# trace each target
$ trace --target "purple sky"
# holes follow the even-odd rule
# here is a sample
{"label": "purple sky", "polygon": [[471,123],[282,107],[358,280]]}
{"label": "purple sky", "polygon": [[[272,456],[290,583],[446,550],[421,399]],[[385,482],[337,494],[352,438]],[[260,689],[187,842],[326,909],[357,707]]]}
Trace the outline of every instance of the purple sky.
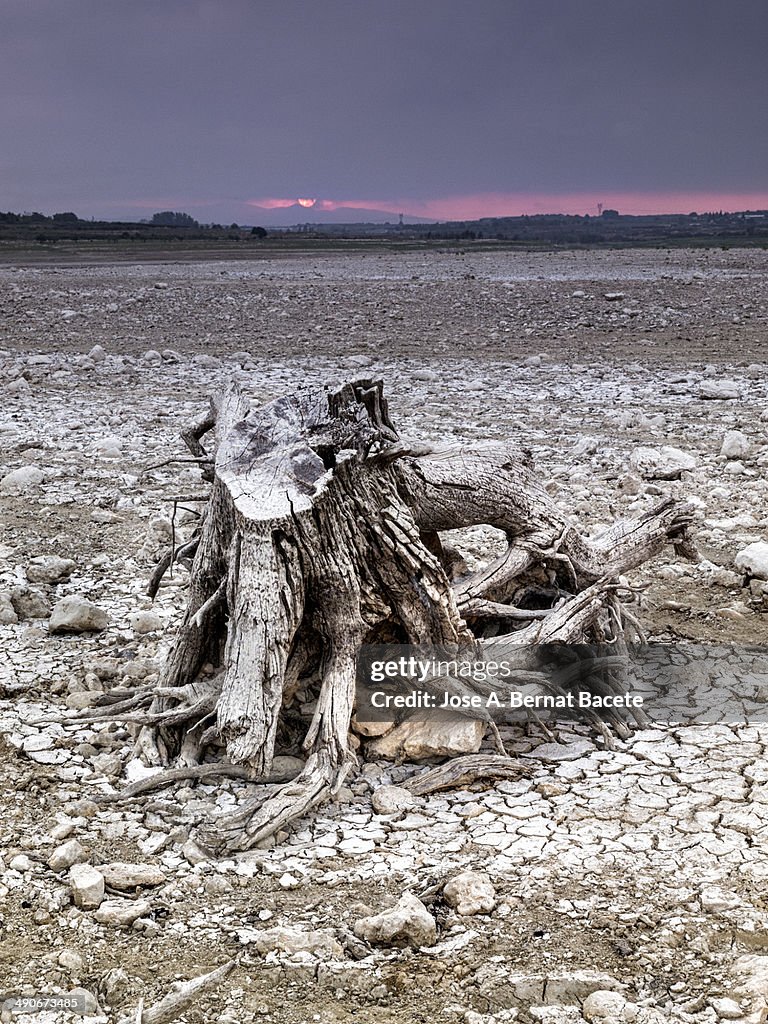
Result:
{"label": "purple sky", "polygon": [[146,217],[159,208],[185,209],[202,220],[268,223],[270,215],[257,208],[312,197],[332,207],[350,205],[438,218],[553,211],[594,213],[597,202],[629,212],[768,206],[768,0],[2,0],[0,7],[0,210],[74,211],[84,216]]}

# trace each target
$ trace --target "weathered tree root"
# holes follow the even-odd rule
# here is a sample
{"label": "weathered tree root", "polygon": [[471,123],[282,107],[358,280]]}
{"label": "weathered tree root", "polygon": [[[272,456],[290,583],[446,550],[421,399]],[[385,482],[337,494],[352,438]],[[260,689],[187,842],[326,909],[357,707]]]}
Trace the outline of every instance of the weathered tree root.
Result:
{"label": "weathered tree root", "polygon": [[[640,627],[621,599],[618,578],[672,544],[679,554],[696,557],[687,534],[692,511],[670,498],[636,520],[618,523],[593,540],[583,536],[535,478],[529,453],[512,443],[454,444],[437,449],[402,444],[390,419],[381,381],[361,380],[324,391],[309,389],[253,409],[235,386],[211,403],[211,409],[182,435],[196,460],[208,458],[200,438],[216,431],[211,494],[196,535],[187,611],[156,688],[92,710],[90,720],[106,715],[140,723],[137,746],[148,763],[190,768],[224,752],[232,764],[245,766],[254,780],[268,780],[278,739],[298,692],[316,704],[304,738],[305,767],[295,779],[208,826],[202,841],[221,849],[246,849],[261,842],[335,793],[357,761],[348,741],[360,644],[380,643],[449,645],[481,654],[485,644],[608,643],[622,653],[625,633]],[[484,568],[451,585],[447,573],[452,557],[440,541],[442,531],[481,524],[505,531],[508,550]],[[436,770],[435,780],[520,773],[510,761],[481,757]],[[612,732],[627,736],[628,725],[614,713],[606,719],[593,715],[592,724],[610,742]],[[598,684],[607,692],[621,692],[625,684],[612,666]],[[215,687],[202,668],[214,665]],[[162,573],[159,566],[152,580],[155,591]]]}

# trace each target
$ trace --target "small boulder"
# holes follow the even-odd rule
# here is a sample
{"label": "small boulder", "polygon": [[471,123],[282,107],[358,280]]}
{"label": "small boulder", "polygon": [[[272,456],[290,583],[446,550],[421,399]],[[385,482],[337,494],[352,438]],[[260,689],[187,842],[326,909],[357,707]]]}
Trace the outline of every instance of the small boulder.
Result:
{"label": "small boulder", "polygon": [[396,726],[393,730],[369,743],[368,749],[373,758],[378,757],[390,760],[403,760],[415,761],[439,757],[448,757],[477,752],[480,748],[486,728],[485,723],[474,719],[449,716],[442,718],[435,716],[428,718],[416,715]]}
{"label": "small boulder", "polygon": [[17,586],[11,592],[11,601],[19,621],[48,618],[51,614],[51,605],[45,593],[38,588],[30,586]]}
{"label": "small boulder", "polygon": [[244,944],[253,945],[258,952],[266,954],[275,951],[288,954],[301,953],[308,953],[321,958],[339,958],[343,956],[343,949],[331,929],[314,929],[309,931],[296,926],[277,926],[270,929],[259,930],[243,929],[239,935],[240,941]]}
{"label": "small boulder", "polygon": [[0,479],[0,491],[11,494],[27,492],[39,486],[45,478],[45,473],[37,465],[27,465],[11,471]]}
{"label": "small boulder", "polygon": [[644,479],[675,480],[680,478],[682,473],[693,470],[697,464],[696,458],[688,453],[672,446],[663,446],[657,449],[649,447],[640,446],[633,451],[630,460],[631,465]]}
{"label": "small boulder", "polygon": [[607,990],[597,990],[588,995],[585,999],[582,1006],[582,1015],[588,1021],[601,1021],[608,1018],[622,1020],[628,1002],[619,992]]}
{"label": "small boulder", "polygon": [[85,849],[77,839],[70,839],[54,849],[48,860],[48,865],[52,870],[57,872],[65,870],[76,864],[87,862],[89,855]]}
{"label": "small boulder", "polygon": [[129,623],[134,632],[140,634],[145,634],[162,630],[163,628],[163,621],[159,615],[155,612],[150,610],[142,610],[134,613],[130,616]]}
{"label": "small boulder", "polygon": [[0,625],[11,625],[18,623],[18,617],[13,605],[10,592],[3,590],[0,594]]}
{"label": "small boulder", "polygon": [[730,430],[725,433],[720,454],[729,459],[739,459],[749,454],[751,447],[748,437],[742,432],[738,430]]}
{"label": "small boulder", "polygon": [[105,893],[105,881],[103,875],[95,868],[88,864],[82,863],[77,863],[70,868],[69,879],[74,905],[81,909],[88,910],[97,909],[102,903]]}
{"label": "small boulder", "polygon": [[484,873],[475,871],[467,871],[455,876],[444,886],[443,894],[446,901],[459,915],[466,916],[491,913],[496,905],[496,894],[495,889],[488,875]]}
{"label": "small boulder", "polygon": [[166,880],[166,876],[162,869],[154,865],[148,864],[117,863],[97,865],[97,868],[104,878],[107,888],[122,892],[132,892],[139,887],[153,887],[163,884]]}
{"label": "small boulder", "polygon": [[67,580],[70,578],[75,568],[75,563],[72,559],[64,558],[54,555],[41,555],[32,559],[25,569],[28,582],[35,584],[52,584]]}
{"label": "small boulder", "polygon": [[374,812],[381,815],[389,815],[396,814],[411,808],[415,802],[414,796],[407,789],[397,786],[386,785],[378,787],[374,792],[371,801]]}
{"label": "small boulder", "polygon": [[93,916],[98,923],[118,927],[128,927],[137,919],[149,913],[152,904],[147,900],[112,899],[103,901]]}
{"label": "small boulder", "polygon": [[706,400],[732,400],[740,398],[740,387],[736,382],[725,380],[710,380],[702,382],[699,386],[698,391],[699,397]]}
{"label": "small boulder", "polygon": [[737,553],[735,560],[736,567],[751,576],[761,579],[768,580],[768,542],[754,542]]}
{"label": "small boulder", "polygon": [[54,634],[59,633],[69,633],[94,632],[106,629],[109,625],[109,619],[105,611],[90,601],[74,596],[62,598],[54,607],[49,622],[49,631]]}
{"label": "small boulder", "polygon": [[399,901],[396,906],[377,915],[361,918],[355,924],[353,929],[356,936],[374,945],[419,947],[435,945],[436,939],[436,924],[435,920],[421,901],[413,894],[407,893]]}

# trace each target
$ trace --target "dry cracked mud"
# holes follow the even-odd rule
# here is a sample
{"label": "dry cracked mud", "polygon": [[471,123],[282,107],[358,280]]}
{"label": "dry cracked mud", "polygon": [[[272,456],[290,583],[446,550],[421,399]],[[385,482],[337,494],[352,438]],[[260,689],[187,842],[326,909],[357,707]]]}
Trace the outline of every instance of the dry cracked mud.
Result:
{"label": "dry cracked mud", "polygon": [[[768,541],[768,253],[760,251],[636,251],[544,254],[454,252],[311,257],[243,263],[0,267],[0,482],[24,466],[38,469],[1,488],[0,591],[50,604],[69,595],[93,601],[109,615],[102,633],[50,635],[44,613],[0,626],[0,915],[0,996],[87,990],[99,1003],[92,1020],[136,1019],[136,1005],[157,1002],[173,985],[237,958],[232,974],[182,1015],[188,1021],[254,1022],[563,1021],[618,1019],[642,1022],[765,1019],[768,1002],[768,724],[735,722],[726,711],[703,726],[653,725],[611,751],[580,725],[557,725],[557,746],[537,728],[506,731],[506,743],[530,772],[518,780],[436,794],[394,814],[375,814],[370,796],[382,784],[398,784],[424,767],[370,762],[333,803],[292,828],[272,847],[216,861],[189,842],[198,824],[246,799],[249,785],[233,781],[161,791],[145,804],[101,804],[99,799],[141,773],[126,728],[107,723],[75,729],[54,723],[115,678],[153,678],[184,604],[185,570],[167,578],[153,607],[142,594],[154,561],[171,534],[172,496],[201,491],[196,466],[166,461],[184,454],[177,432],[212,392],[236,378],[254,399],[267,401],[303,383],[361,375],[384,378],[396,425],[413,439],[514,437],[530,447],[549,490],[589,532],[677,493],[694,502],[702,561],[688,564],[668,552],[630,578],[643,591],[639,614],[651,638],[754,649],[768,646],[767,590],[736,566],[738,551]],[[106,896],[132,902],[140,915],[127,927],[97,921],[97,911],[73,905],[67,867],[50,867],[51,853],[75,838],[88,864],[144,863],[162,870],[162,883]],[[422,948],[361,947],[352,934],[357,919],[395,904],[406,891],[419,896],[437,921],[437,944]],[[441,883],[469,868],[487,873],[497,891],[494,911],[462,918],[443,900]],[[636,453],[668,445],[690,457],[678,480],[660,479]],[[29,583],[26,570],[42,554],[72,559],[71,575],[59,583]],[[460,536],[470,568],[489,555],[494,531],[477,528]],[[39,1022],[83,1018],[39,1012],[13,1018]],[[179,510],[173,527],[178,538],[190,527],[191,513]],[[614,1002],[589,993],[619,991]]]}

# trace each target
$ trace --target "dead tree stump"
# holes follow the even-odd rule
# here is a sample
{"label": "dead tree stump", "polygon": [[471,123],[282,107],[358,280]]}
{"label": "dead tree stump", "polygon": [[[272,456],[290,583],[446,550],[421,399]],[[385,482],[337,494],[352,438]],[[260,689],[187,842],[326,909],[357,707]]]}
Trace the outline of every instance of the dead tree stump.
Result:
{"label": "dead tree stump", "polygon": [[[481,645],[484,637],[502,634],[520,643],[621,639],[630,615],[616,594],[617,578],[672,544],[679,553],[690,554],[688,509],[669,499],[637,520],[619,523],[595,539],[586,539],[536,480],[529,452],[511,443],[465,444],[418,448],[401,443],[388,414],[381,381],[359,380],[330,390],[307,389],[253,409],[235,386],[211,403],[211,409],[182,435],[212,487],[196,538],[183,549],[193,557],[187,610],[157,688],[132,695],[107,712],[140,724],[137,742],[144,759],[155,765],[174,765],[173,779],[213,758],[223,759],[220,772],[266,780],[270,777],[278,732],[297,688],[316,678],[317,706],[302,742],[307,762],[298,776],[231,816],[211,824],[203,839],[221,848],[244,849],[260,842],[337,790],[357,760],[347,738],[354,702],[357,654],[362,643]],[[485,523],[505,531],[508,549],[482,570],[451,584],[441,531]],[[216,453],[209,458],[200,440],[213,430]],[[535,588],[537,608],[527,599]]]}

